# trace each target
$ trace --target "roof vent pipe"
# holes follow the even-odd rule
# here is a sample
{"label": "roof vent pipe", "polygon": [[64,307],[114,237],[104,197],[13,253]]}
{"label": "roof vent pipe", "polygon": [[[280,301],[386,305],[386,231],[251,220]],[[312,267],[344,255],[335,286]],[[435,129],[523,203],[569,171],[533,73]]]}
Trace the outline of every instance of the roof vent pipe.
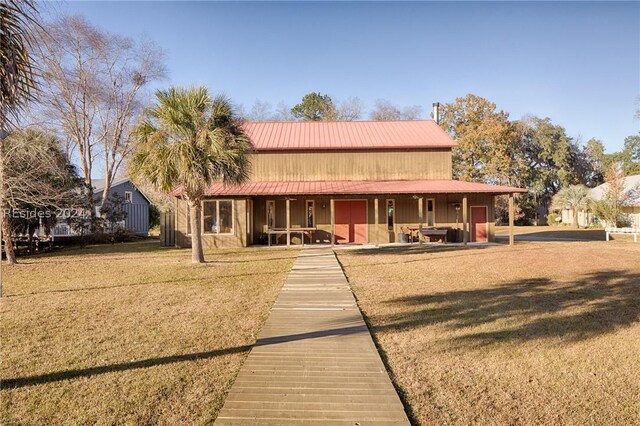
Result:
{"label": "roof vent pipe", "polygon": [[439,112],[440,108],[440,103],[438,102],[434,102],[433,105],[433,120],[438,124],[439,124],[440,118]]}

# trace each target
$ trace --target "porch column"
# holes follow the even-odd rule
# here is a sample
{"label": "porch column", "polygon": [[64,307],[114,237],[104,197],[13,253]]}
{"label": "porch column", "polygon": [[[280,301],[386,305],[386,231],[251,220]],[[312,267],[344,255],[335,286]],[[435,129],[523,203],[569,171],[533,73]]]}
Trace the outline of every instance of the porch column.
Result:
{"label": "porch column", "polygon": [[464,194],[463,197],[462,210],[463,208],[463,230],[462,228],[463,234],[463,244],[467,246],[468,240],[468,236],[467,232],[468,226],[468,198],[466,194]]}
{"label": "porch column", "polygon": [[514,194],[510,192],[509,197],[509,244],[510,246],[514,245]]}
{"label": "porch column", "polygon": [[422,242],[421,233],[423,221],[423,199],[422,197],[418,197],[418,212],[419,224],[418,229],[419,227],[418,234],[418,241],[420,245]]}
{"label": "porch column", "polygon": [[375,198],[374,199],[374,208],[375,222],[374,220],[375,228],[374,236],[375,240],[375,246],[378,247],[379,239],[380,241],[379,234],[379,202],[377,197]]}
{"label": "porch column", "polygon": [[288,197],[286,200],[286,228],[287,246],[289,247],[291,242],[290,229],[290,200]]}
{"label": "porch column", "polygon": [[334,246],[335,234],[335,200],[331,198],[330,203],[330,210],[331,230],[331,244],[332,248]]}

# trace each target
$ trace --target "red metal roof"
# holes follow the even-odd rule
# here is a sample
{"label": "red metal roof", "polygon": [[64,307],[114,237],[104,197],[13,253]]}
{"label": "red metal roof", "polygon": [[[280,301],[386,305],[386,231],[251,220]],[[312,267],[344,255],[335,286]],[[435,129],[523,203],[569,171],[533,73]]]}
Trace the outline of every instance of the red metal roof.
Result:
{"label": "red metal roof", "polygon": [[299,122],[247,122],[244,126],[245,130],[252,141],[256,150],[260,151],[269,150],[332,150],[375,149],[404,149],[449,148],[458,144],[432,120],[416,120],[414,121],[339,121]]}
{"label": "red metal roof", "polygon": [[346,195],[369,194],[413,194],[456,193],[478,193],[501,194],[521,192],[527,192],[526,189],[512,187],[451,180],[398,180],[394,181],[310,181],[300,182],[296,181],[282,182],[250,182],[239,185],[225,185],[221,183],[214,183],[205,194],[213,196],[249,196],[270,195],[274,196],[295,195]]}

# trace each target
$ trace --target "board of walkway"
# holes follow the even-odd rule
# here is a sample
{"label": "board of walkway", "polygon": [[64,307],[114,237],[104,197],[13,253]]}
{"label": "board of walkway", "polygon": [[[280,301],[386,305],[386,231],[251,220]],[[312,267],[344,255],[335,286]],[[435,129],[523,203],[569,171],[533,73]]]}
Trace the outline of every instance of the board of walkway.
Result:
{"label": "board of walkway", "polygon": [[310,249],[301,251],[252,350],[237,377],[216,420],[217,425],[409,425],[403,406],[392,384],[357,305],[352,292],[333,251],[329,249]]}

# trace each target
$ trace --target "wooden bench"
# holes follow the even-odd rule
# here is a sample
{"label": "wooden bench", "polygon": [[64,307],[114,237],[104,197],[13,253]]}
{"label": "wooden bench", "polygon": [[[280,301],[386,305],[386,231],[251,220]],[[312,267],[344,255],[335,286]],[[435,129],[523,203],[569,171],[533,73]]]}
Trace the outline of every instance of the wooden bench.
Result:
{"label": "wooden bench", "polygon": [[448,242],[447,241],[447,236],[448,230],[446,229],[422,229],[419,231],[422,237],[429,238],[429,242],[431,238],[432,237],[436,237],[444,243]]}
{"label": "wooden bench", "polygon": [[639,241],[638,240],[638,236],[640,233],[640,229],[636,228],[605,228],[606,234],[606,241],[610,241],[610,234],[614,234],[633,235],[634,241],[635,242]]}

